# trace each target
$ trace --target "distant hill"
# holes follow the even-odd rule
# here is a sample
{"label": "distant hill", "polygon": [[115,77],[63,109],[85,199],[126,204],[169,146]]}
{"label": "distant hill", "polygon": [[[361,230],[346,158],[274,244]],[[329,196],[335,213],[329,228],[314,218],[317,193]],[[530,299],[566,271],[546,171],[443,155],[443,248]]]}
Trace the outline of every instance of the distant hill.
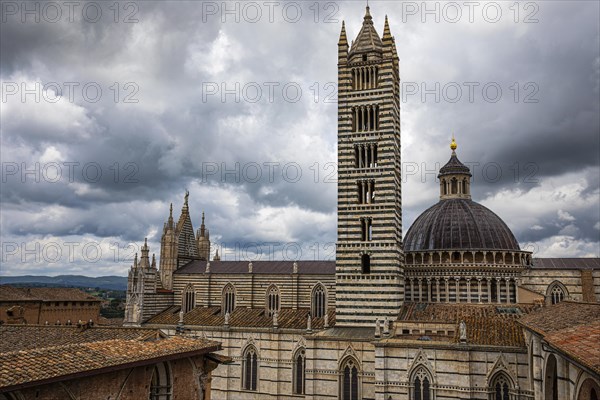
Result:
{"label": "distant hill", "polygon": [[76,275],[61,275],[53,277],[45,276],[34,276],[28,275],[26,276],[0,276],[0,285],[4,285],[9,284],[13,285],[18,284],[21,286],[36,286],[59,287],[70,287],[97,288],[115,290],[127,290],[127,277],[115,276],[91,277]]}

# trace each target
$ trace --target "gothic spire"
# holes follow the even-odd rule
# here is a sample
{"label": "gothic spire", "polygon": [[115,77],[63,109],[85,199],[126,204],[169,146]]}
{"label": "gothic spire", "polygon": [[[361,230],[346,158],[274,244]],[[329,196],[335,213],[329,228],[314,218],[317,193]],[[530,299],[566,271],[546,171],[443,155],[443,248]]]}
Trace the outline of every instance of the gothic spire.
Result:
{"label": "gothic spire", "polygon": [[141,258],[139,263],[139,267],[142,268],[146,269],[150,267],[149,259],[148,254],[149,254],[149,250],[147,242],[147,238],[145,238],[145,240],[144,244],[141,249]]}
{"label": "gothic spire", "polygon": [[168,229],[172,229],[173,227],[173,203],[170,203],[170,211],[167,226]]}
{"label": "gothic spire", "polygon": [[188,204],[189,192],[190,191],[186,190],[184,198],[184,204],[182,208],[182,214],[188,212],[189,208]]}
{"label": "gothic spire", "polygon": [[385,17],[384,31],[383,34],[383,40],[385,41],[387,39],[392,37],[387,15]]}

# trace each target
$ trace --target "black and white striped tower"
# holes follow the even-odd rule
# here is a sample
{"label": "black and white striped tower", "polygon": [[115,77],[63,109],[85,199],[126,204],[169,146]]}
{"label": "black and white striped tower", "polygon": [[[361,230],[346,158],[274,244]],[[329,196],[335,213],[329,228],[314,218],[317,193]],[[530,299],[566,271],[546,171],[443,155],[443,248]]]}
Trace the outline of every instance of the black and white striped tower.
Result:
{"label": "black and white striped tower", "polygon": [[404,297],[403,272],[401,195],[400,95],[399,60],[386,16],[383,37],[377,35],[368,5],[362,27],[355,41],[349,47],[343,23],[339,42],[338,73],[339,101],[338,106],[338,234],[336,258],[336,326],[375,326],[376,320],[395,320]]}

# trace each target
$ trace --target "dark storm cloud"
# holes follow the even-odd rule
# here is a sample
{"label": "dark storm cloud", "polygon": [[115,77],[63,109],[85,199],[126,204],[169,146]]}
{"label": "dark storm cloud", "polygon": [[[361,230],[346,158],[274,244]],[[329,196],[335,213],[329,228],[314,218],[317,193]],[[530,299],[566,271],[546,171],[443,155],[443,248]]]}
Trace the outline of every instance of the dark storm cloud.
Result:
{"label": "dark storm cloud", "polygon": [[[93,24],[76,15],[75,22],[25,23],[10,16],[0,29],[0,76],[3,82],[96,82],[104,91],[99,102],[85,101],[79,92],[74,100],[54,104],[12,101],[2,104],[2,160],[19,165],[58,162],[97,163],[104,171],[98,182],[77,172],[73,181],[38,182],[15,175],[8,176],[2,187],[3,240],[28,241],[36,237],[78,235],[140,242],[147,235],[156,247],[172,201],[177,219],[186,187],[191,191],[190,206],[195,228],[204,209],[213,239],[229,245],[251,241],[335,242],[336,183],[329,179],[336,159],[337,104],[324,101],[337,77],[337,43],[341,20],[345,19],[350,41],[357,35],[365,6],[359,2],[338,2],[333,9],[321,9],[317,19],[308,3],[302,5],[303,17],[294,24],[282,17],[282,2],[270,23],[267,8],[259,22],[234,21],[235,16],[207,15],[206,2],[136,2],[138,23],[122,23],[126,10],[121,10],[119,23],[114,23],[112,11],[103,6],[103,19]],[[502,22],[490,23],[477,18],[473,25],[464,19],[455,24],[406,15],[403,3],[375,2],[370,6],[377,31],[382,35],[384,17],[387,13],[400,57],[402,84],[425,84],[427,88],[457,82],[465,91],[457,103],[418,94],[402,98],[403,162],[417,164],[418,174],[407,176],[403,189],[405,232],[417,215],[437,200],[438,187],[433,174],[420,174],[448,161],[450,134],[456,133],[460,160],[473,166],[475,199],[486,203],[503,217],[521,241],[543,242],[565,234],[587,247],[572,254],[583,255],[598,244],[598,191],[599,103],[598,4],[593,2],[539,2],[538,24],[514,23],[507,7]],[[223,88],[231,90],[237,84],[261,87],[263,96],[257,101],[221,94]],[[483,100],[480,87],[491,82],[500,86],[504,92],[498,103]],[[287,100],[280,89],[289,82],[303,89],[299,101]],[[126,82],[136,84],[135,103],[123,103]],[[478,82],[473,103],[466,98],[465,82]],[[534,83],[536,103],[525,103],[526,83]],[[299,165],[302,178],[284,174],[284,166]],[[120,91],[117,103],[110,88],[117,81]],[[207,85],[217,85],[219,93],[207,96]],[[516,103],[511,87],[516,81],[520,88]],[[271,101],[266,83],[277,84]],[[541,199],[538,208],[528,209],[532,199]],[[277,163],[272,177],[266,163]],[[254,166],[260,166],[260,178],[252,174]],[[323,22],[333,10],[333,21]],[[14,264],[9,273],[19,273]]]}

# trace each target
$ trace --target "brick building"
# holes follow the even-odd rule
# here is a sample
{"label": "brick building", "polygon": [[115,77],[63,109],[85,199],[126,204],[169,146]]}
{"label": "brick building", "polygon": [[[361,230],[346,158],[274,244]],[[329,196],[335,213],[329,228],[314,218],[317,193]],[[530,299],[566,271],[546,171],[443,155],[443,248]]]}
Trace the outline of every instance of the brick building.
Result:
{"label": "brick building", "polygon": [[91,321],[98,323],[100,316],[101,300],[74,288],[20,288],[4,285],[0,289],[0,323],[19,324],[45,324],[54,325],[75,324],[79,321]]}
{"label": "brick building", "polygon": [[85,324],[81,326],[57,326],[5,325],[0,328],[0,400],[26,400],[30,399],[49,400],[137,400],[141,399],[160,400],[210,400],[211,373],[225,358],[213,353],[221,349],[220,343],[199,338],[169,337],[154,329],[93,327]]}

